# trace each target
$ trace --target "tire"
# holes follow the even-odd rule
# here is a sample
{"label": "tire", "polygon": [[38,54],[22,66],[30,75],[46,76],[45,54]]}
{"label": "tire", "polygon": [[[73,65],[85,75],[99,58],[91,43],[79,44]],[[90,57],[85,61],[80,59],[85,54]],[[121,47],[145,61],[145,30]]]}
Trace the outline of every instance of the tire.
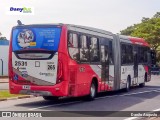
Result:
{"label": "tire", "polygon": [[90,92],[88,96],[87,95],[87,100],[89,100],[90,101],[95,99],[97,92],[97,87],[95,82],[93,80],[90,86]]}
{"label": "tire", "polygon": [[51,96],[43,96],[44,99],[50,101],[57,101],[59,97]]}
{"label": "tire", "polygon": [[125,91],[128,92],[130,91],[130,78],[128,76],[127,81]]}
{"label": "tire", "polygon": [[144,83],[140,83],[139,86],[140,88],[141,86],[141,88],[145,86],[145,81]]}

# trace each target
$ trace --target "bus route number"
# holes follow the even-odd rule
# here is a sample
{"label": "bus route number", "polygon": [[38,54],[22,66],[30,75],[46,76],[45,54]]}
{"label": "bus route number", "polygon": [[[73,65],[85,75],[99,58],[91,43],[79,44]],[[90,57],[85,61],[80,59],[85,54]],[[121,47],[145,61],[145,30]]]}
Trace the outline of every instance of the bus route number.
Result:
{"label": "bus route number", "polygon": [[15,66],[27,66],[27,62],[21,61],[15,61]]}
{"label": "bus route number", "polygon": [[51,69],[51,71],[54,70],[55,70],[55,65],[48,65],[47,69],[50,71]]}

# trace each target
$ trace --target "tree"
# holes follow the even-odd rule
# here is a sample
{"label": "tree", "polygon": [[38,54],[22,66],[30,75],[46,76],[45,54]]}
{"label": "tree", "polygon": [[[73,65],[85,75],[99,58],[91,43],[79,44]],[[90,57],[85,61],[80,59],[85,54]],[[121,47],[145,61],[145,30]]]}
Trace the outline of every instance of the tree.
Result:
{"label": "tree", "polygon": [[134,26],[130,26],[126,28],[126,29],[121,31],[121,34],[124,35],[131,35],[131,33],[135,30],[136,26],[137,25],[132,25]]}
{"label": "tree", "polygon": [[160,12],[158,12],[152,17],[156,18],[160,18]]}
{"label": "tree", "polygon": [[2,36],[2,33],[0,31],[0,40],[7,40],[7,38]]}

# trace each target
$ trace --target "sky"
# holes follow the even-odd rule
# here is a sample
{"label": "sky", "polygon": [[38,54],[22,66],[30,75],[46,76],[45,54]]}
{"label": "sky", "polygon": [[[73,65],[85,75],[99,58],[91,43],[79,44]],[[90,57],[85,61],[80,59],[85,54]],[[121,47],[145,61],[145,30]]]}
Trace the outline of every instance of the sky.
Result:
{"label": "sky", "polygon": [[[141,22],[142,17],[152,17],[156,12],[160,12],[160,0],[0,0],[0,32],[1,32],[3,36],[7,37],[7,39],[10,39],[10,35],[12,27],[17,25],[17,20],[21,20],[23,24],[57,23],[63,23],[80,25],[93,27],[109,31],[113,33],[119,33],[121,29],[122,30],[124,29],[128,26]],[[10,9],[10,7],[18,7],[30,7],[34,8],[34,15],[8,15],[6,11]]]}

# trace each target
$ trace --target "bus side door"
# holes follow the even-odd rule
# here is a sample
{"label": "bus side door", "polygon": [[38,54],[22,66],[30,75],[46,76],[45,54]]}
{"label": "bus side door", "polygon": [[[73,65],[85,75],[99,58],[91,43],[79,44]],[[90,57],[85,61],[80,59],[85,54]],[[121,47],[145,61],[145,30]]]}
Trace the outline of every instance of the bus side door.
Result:
{"label": "bus side door", "polygon": [[106,88],[106,83],[108,83],[109,79],[109,57],[108,46],[106,45],[102,45],[100,46],[101,54],[101,77],[102,83],[101,88],[102,92],[104,90],[105,92]]}

